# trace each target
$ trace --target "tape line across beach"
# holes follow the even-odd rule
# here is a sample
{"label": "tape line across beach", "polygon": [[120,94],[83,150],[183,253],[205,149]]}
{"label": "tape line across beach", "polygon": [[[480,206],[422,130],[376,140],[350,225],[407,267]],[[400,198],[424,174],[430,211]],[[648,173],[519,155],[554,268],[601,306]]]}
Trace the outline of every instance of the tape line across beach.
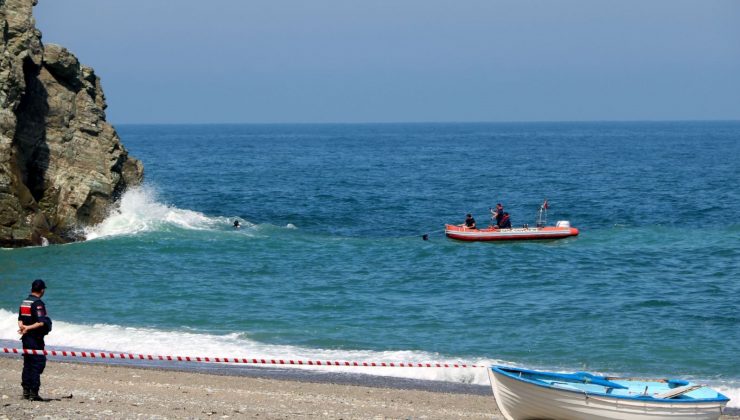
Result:
{"label": "tape line across beach", "polygon": [[272,365],[319,366],[366,367],[394,367],[417,368],[483,368],[486,366],[470,364],[430,363],[396,362],[372,362],[338,361],[305,360],[225,357],[177,356],[167,355],[156,355],[104,352],[44,350],[8,348],[3,348],[3,353],[23,355],[21,354],[52,356],[103,359],[112,359],[158,361],[214,363],[251,364]]}

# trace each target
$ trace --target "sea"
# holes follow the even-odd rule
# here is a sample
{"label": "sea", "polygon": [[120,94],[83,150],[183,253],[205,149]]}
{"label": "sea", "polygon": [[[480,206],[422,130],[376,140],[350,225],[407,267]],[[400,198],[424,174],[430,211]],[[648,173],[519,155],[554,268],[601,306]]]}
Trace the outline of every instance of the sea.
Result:
{"label": "sea", "polygon": [[[64,245],[0,250],[0,346],[21,347],[16,332],[17,310],[33,279],[44,278],[48,287],[44,299],[54,323],[46,348],[168,355],[391,363],[453,363],[477,366],[456,368],[310,367],[339,372],[488,386],[484,365],[499,364],[558,371],[585,371],[621,376],[686,378],[712,386],[731,398],[730,407],[740,407],[740,122],[637,122],[181,125],[121,125],[116,128],[127,150],[145,164],[145,183],[124,193],[119,206],[98,226],[79,227],[88,240]],[[445,238],[444,224],[460,224],[470,212],[482,227],[491,223],[489,209],[502,202],[514,225],[533,224],[543,200],[548,199],[547,224],[565,220],[581,231],[578,237],[546,241],[467,243]]]}

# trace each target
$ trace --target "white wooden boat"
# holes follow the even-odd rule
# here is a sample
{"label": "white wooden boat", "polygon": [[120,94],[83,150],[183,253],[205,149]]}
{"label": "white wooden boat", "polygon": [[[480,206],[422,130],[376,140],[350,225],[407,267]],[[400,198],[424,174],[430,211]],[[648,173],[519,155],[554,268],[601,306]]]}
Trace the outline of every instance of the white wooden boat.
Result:
{"label": "white wooden boat", "polygon": [[705,419],[718,419],[729,400],[726,396],[707,387],[682,380],[628,378],[615,378],[598,376],[583,372],[569,374],[537,371],[510,367],[494,366],[487,370],[497,405],[505,418],[509,420],[535,419],[592,420],[608,419],[631,420],[682,419],[688,420]]}

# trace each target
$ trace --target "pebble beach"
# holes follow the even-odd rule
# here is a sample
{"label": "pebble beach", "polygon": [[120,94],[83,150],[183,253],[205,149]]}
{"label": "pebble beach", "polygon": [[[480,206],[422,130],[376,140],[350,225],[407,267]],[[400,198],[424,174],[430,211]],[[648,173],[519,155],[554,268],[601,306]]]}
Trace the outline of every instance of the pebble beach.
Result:
{"label": "pebble beach", "polygon": [[53,401],[45,402],[33,402],[22,400],[19,382],[22,365],[22,358],[0,356],[0,419],[56,418],[238,418],[282,419],[309,418],[350,419],[382,418],[397,419],[500,419],[493,396],[357,385],[238,376],[123,366],[112,366],[82,363],[49,362],[42,378],[41,395]]}
{"label": "pebble beach", "polygon": [[[201,419],[232,418],[285,419],[309,418],[345,419],[503,419],[492,395],[476,391],[405,389],[393,386],[363,385],[346,381],[312,381],[269,377],[275,373],[272,369],[264,369],[261,376],[243,376],[223,371],[216,373],[198,372],[135,366],[115,366],[87,363],[49,362],[42,378],[41,396],[52,400],[47,402],[33,402],[22,400],[19,379],[23,359],[16,357],[0,357],[0,419],[50,418],[55,419],[87,418],[148,419],[190,418]],[[738,409],[728,409],[720,420],[740,420]]]}

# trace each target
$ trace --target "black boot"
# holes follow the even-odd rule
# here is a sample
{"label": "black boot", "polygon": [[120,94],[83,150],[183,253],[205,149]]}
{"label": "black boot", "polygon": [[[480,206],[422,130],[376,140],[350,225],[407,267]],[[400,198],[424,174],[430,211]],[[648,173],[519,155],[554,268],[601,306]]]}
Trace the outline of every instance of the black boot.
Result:
{"label": "black boot", "polygon": [[29,399],[30,395],[30,388],[26,387],[23,387],[23,399]]}
{"label": "black boot", "polygon": [[49,400],[43,398],[39,396],[38,392],[38,388],[34,389],[30,389],[30,394],[28,398],[28,400],[33,401],[40,401],[45,402]]}

